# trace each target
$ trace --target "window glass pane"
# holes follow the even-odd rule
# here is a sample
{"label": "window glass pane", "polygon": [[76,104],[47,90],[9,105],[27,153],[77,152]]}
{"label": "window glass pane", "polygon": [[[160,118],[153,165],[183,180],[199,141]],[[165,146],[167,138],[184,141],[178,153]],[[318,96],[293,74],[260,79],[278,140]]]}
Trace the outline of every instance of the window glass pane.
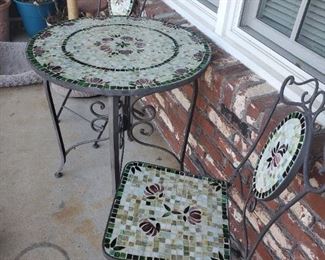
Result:
{"label": "window glass pane", "polygon": [[262,0],[259,8],[257,18],[273,28],[289,37],[290,37],[299,9],[302,0]]}
{"label": "window glass pane", "polygon": [[297,41],[306,47],[310,49],[320,55],[325,57],[325,0],[311,0],[300,32]]}
{"label": "window glass pane", "polygon": [[219,0],[197,0],[206,6],[210,9],[215,12],[217,12],[219,3]]}

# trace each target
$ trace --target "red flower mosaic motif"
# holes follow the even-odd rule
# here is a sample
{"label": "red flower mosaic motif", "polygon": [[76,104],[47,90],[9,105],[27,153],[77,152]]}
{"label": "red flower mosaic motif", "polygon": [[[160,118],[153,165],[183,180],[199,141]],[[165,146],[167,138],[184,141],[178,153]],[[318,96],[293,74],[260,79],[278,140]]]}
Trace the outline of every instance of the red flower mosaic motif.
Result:
{"label": "red flower mosaic motif", "polygon": [[33,48],[35,56],[42,56],[45,52],[45,51],[42,47],[38,46],[36,46],[35,48],[34,46],[34,50]]}
{"label": "red flower mosaic motif", "polygon": [[289,146],[284,144],[280,145],[280,142],[278,142],[276,147],[273,148],[271,152],[271,156],[267,159],[268,164],[267,168],[269,168],[271,166],[272,169],[278,167],[283,156],[287,151]]}
{"label": "red flower mosaic motif", "polygon": [[104,83],[104,81],[102,79],[94,77],[87,77],[83,78],[85,81],[91,84],[95,84],[100,85]]}
{"label": "red flower mosaic motif", "polygon": [[197,207],[192,207],[190,208],[189,209],[188,220],[191,224],[195,225],[199,223],[201,223],[201,214],[202,214],[200,209]]}
{"label": "red flower mosaic motif", "polygon": [[[101,39],[100,41],[97,41],[93,44],[98,47],[99,47],[99,49],[105,52],[110,55],[115,55],[120,54],[125,55],[127,56],[131,54],[135,51],[139,53],[143,52],[144,50],[145,44],[142,39],[134,38],[130,36],[127,35],[123,36],[118,35],[114,35],[114,37],[109,36]],[[129,49],[133,44],[136,48],[136,50]]]}
{"label": "red flower mosaic motif", "polygon": [[200,51],[195,54],[194,55],[194,59],[197,61],[201,61],[202,60],[204,56],[204,52]]}
{"label": "red flower mosaic motif", "polygon": [[131,50],[120,50],[118,51],[120,54],[127,55],[127,56],[133,53],[133,51]]}
{"label": "red flower mosaic motif", "polygon": [[157,224],[155,225],[151,222],[156,220],[153,218],[148,218],[150,219],[145,219],[140,222],[139,227],[147,234],[145,235],[152,236],[156,236],[160,231],[160,225],[159,223],[155,223]]}
{"label": "red flower mosaic motif", "polygon": [[102,45],[101,47],[100,45],[100,50],[101,50],[107,53],[112,53],[112,49],[107,45]]}
{"label": "red flower mosaic motif", "polygon": [[112,37],[106,37],[101,40],[104,42],[109,42],[114,41],[114,38]]}
{"label": "red flower mosaic motif", "polygon": [[163,197],[164,193],[163,195],[164,187],[162,185],[158,184],[152,184],[154,185],[147,186],[145,189],[144,193],[147,199],[152,199],[159,198]]}
{"label": "red flower mosaic motif", "polygon": [[45,32],[41,34],[40,39],[44,39],[49,37],[53,34],[49,31],[45,31]]}
{"label": "red flower mosaic motif", "polygon": [[148,86],[154,84],[154,81],[147,79],[140,79],[136,81],[135,84],[139,86]]}
{"label": "red flower mosaic motif", "polygon": [[63,70],[61,66],[51,65],[53,64],[48,64],[47,66],[50,71],[54,73],[57,73],[58,74],[62,72]]}
{"label": "red flower mosaic motif", "polygon": [[175,72],[175,74],[180,76],[183,75],[188,72],[188,69],[186,68],[180,68],[181,69],[177,69]]}

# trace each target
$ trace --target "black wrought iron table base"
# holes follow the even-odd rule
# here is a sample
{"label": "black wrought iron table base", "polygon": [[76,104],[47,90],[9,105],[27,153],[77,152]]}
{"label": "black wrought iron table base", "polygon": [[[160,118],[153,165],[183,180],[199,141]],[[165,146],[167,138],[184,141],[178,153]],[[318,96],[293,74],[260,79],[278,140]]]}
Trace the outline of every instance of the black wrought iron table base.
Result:
{"label": "black wrought iron table base", "polygon": [[[44,86],[56,135],[59,147],[60,159],[60,165],[55,173],[55,177],[63,177],[62,172],[67,159],[67,155],[78,146],[86,144],[93,143],[95,148],[99,147],[98,143],[109,140],[110,162],[111,172],[114,172],[115,178],[115,185],[118,186],[120,182],[120,178],[121,166],[123,162],[124,149],[125,145],[125,132],[129,139],[142,145],[152,147],[168,153],[179,163],[181,170],[184,170],[184,162],[186,150],[196,102],[198,93],[198,81],[197,79],[192,83],[193,91],[191,101],[191,105],[188,112],[188,116],[184,132],[184,137],[181,149],[178,154],[161,146],[143,141],[136,137],[135,131],[139,130],[139,134],[145,137],[151,136],[154,132],[154,128],[153,121],[156,116],[156,111],[153,105],[144,105],[137,109],[137,105],[144,96],[134,98],[133,101],[131,96],[109,96],[107,105],[108,114],[96,112],[96,106],[102,111],[106,108],[104,101],[95,101],[90,107],[90,111],[96,117],[92,120],[87,119],[71,110],[71,111],[90,123],[92,129],[98,133],[97,138],[92,139],[79,142],[67,148],[65,146],[61,131],[59,118],[66,101],[71,92],[69,91],[58,113],[56,111],[49,81],[44,81]],[[102,134],[107,126],[110,133],[108,137],[102,138]]]}

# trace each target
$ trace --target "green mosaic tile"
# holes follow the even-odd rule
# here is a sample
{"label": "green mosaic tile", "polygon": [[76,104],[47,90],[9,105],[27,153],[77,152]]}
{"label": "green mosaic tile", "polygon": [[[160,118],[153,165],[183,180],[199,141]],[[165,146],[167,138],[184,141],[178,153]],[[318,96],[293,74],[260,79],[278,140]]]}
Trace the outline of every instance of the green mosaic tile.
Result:
{"label": "green mosaic tile", "polygon": [[276,128],[270,135],[268,140],[263,149],[254,173],[252,185],[253,192],[256,198],[261,199],[267,199],[278,190],[290,175],[290,171],[296,163],[302,163],[297,161],[299,155],[303,146],[305,138],[305,116],[300,112],[292,112],[285,119],[280,122]]}
{"label": "green mosaic tile", "polygon": [[87,18],[69,21],[51,27],[35,36],[29,43],[27,49],[27,56],[34,68],[45,73],[53,78],[67,83],[71,83],[81,88],[88,88],[110,90],[122,90],[153,89],[189,81],[206,67],[211,57],[211,51],[207,42],[194,33],[186,29],[160,21],[143,18],[138,18],[115,16],[103,20]]}
{"label": "green mosaic tile", "polygon": [[228,185],[226,182],[204,177],[187,174],[176,170],[142,162],[131,162],[123,169],[122,178],[127,180],[119,186],[118,192],[121,196],[117,195],[114,201],[103,241],[105,255],[120,259],[175,259],[229,259],[230,251],[230,246],[227,209],[228,204],[227,189]]}

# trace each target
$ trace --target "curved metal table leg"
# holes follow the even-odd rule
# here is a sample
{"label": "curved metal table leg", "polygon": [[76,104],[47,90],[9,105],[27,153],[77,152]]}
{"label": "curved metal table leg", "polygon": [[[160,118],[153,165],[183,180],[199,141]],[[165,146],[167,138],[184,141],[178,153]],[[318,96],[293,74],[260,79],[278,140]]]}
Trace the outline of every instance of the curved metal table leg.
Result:
{"label": "curved metal table leg", "polygon": [[119,102],[120,98],[119,96],[115,96],[113,97],[108,97],[108,115],[109,125],[108,123],[109,131],[109,136],[110,168],[112,173],[114,173],[115,179],[115,188],[119,187],[120,181],[120,172],[121,168],[119,156],[120,142],[120,138],[119,133],[120,135],[119,122]]}
{"label": "curved metal table leg", "polygon": [[66,161],[66,153],[61,131],[56,113],[55,107],[53,101],[51,90],[50,86],[49,81],[44,81],[44,83],[43,83],[47,99],[54,128],[58,143],[61,161],[58,169],[55,173],[55,177],[58,177],[56,178],[62,177],[62,170]]}

